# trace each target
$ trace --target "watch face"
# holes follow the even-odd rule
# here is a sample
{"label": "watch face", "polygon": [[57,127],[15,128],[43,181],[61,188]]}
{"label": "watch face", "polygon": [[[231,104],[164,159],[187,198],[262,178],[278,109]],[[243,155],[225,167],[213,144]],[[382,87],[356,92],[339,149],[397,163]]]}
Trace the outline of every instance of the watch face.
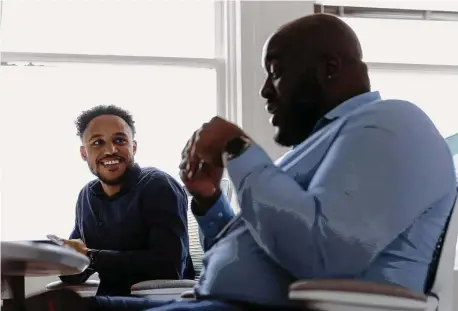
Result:
{"label": "watch face", "polygon": [[251,142],[249,138],[242,136],[229,140],[227,143],[225,148],[225,152],[223,154],[223,163],[226,164],[228,160],[230,160],[239,156],[251,145]]}
{"label": "watch face", "polygon": [[236,154],[240,153],[244,149],[247,144],[247,141],[241,137],[237,137],[229,141],[228,142],[226,146],[226,151],[230,154]]}

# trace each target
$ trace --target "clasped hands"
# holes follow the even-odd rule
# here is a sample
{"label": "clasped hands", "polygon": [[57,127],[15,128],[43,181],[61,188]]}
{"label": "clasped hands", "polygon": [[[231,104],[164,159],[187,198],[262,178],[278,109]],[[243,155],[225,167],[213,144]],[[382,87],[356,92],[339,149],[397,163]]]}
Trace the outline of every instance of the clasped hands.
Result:
{"label": "clasped hands", "polygon": [[203,125],[191,136],[182,152],[182,160],[180,166],[180,176],[189,192],[195,196],[205,197],[209,197],[213,195],[219,187],[223,171],[224,165],[222,157],[226,143],[232,139],[242,136],[248,136],[238,126],[219,117],[215,117]]}

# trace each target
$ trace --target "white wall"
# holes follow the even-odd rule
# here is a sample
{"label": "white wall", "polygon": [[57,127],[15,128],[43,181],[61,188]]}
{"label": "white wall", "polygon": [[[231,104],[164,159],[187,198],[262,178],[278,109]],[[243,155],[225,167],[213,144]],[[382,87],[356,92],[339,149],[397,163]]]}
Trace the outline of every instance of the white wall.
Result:
{"label": "white wall", "polygon": [[268,37],[279,28],[283,24],[299,17],[313,13],[313,1],[243,1],[240,3],[241,53],[240,57],[241,61],[240,65],[242,84],[241,94],[242,106],[242,124],[244,128],[251,137],[267,151],[272,158],[277,158],[286,151],[273,142],[273,127],[268,123],[269,117],[264,107],[265,102],[258,93],[266,77],[262,67],[261,53],[264,44]]}

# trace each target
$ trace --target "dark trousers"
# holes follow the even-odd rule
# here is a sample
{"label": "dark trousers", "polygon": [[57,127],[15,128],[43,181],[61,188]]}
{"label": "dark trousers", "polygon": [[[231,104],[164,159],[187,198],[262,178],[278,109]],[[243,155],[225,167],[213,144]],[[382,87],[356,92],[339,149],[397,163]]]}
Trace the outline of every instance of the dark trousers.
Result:
{"label": "dark trousers", "polygon": [[88,311],[165,311],[273,311],[279,310],[277,311],[299,310],[288,308],[263,306],[244,303],[233,302],[229,302],[218,300],[201,299],[199,300],[179,301],[175,300],[161,301],[146,298],[134,297],[118,297],[96,296],[85,298]]}

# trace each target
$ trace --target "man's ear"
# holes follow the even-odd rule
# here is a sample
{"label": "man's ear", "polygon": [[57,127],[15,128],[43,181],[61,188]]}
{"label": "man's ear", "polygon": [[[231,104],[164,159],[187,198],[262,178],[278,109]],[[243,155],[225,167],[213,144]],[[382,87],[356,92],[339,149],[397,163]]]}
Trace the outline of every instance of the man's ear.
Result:
{"label": "man's ear", "polygon": [[135,155],[137,151],[137,141],[135,140],[133,140],[133,155]]}
{"label": "man's ear", "polygon": [[84,146],[80,146],[80,152],[81,158],[85,161],[87,161],[87,154],[86,150]]}
{"label": "man's ear", "polygon": [[336,78],[339,74],[341,70],[342,65],[341,58],[336,54],[329,54],[324,56],[320,65],[318,69],[318,78],[320,82],[324,85],[328,84],[330,82]]}
{"label": "man's ear", "polygon": [[326,58],[325,73],[327,79],[331,79],[335,77],[340,73],[342,65],[342,63],[341,59],[339,55],[331,54],[333,55],[328,55],[327,60]]}

